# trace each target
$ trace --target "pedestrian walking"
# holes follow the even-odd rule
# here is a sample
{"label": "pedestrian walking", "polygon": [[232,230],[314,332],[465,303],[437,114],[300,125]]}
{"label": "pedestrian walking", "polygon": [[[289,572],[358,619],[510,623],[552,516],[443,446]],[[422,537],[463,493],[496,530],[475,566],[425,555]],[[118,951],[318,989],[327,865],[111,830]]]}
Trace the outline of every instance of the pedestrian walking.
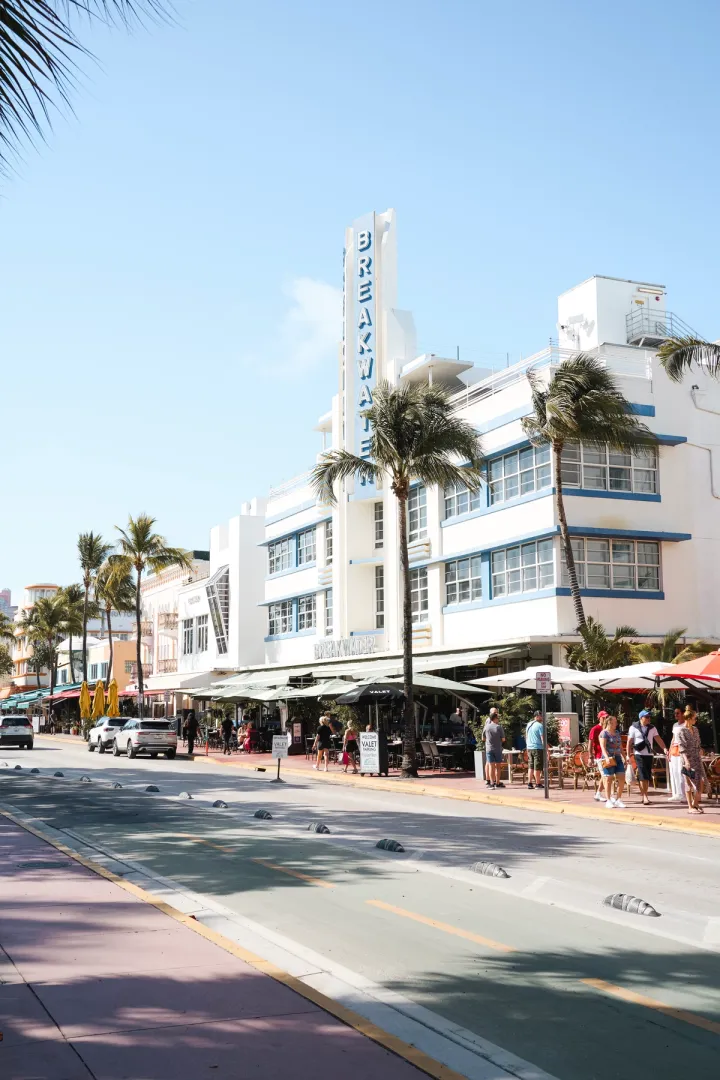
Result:
{"label": "pedestrian walking", "polygon": [[502,744],[505,740],[504,730],[499,721],[499,714],[497,708],[491,708],[483,730],[487,767],[486,772],[488,785],[493,789],[498,788],[504,788],[504,784],[500,782],[500,770],[502,763]]}
{"label": "pedestrian walking", "polygon": [[188,756],[192,756],[194,751],[194,745],[198,734],[199,726],[194,709],[188,711],[187,724],[187,748]]}
{"label": "pedestrian walking", "polygon": [[543,774],[544,770],[544,751],[542,712],[536,710],[532,719],[526,729],[525,735],[528,757],[528,789],[543,786],[544,780]]}
{"label": "pedestrian walking", "polygon": [[322,760],[324,758],[325,766],[324,771],[329,772],[329,753],[332,743],[331,744],[332,733],[329,722],[329,718],[324,715],[320,717],[319,726],[312,749],[317,752],[317,763],[313,765],[313,769],[318,770]]}
{"label": "pedestrian walking", "polygon": [[649,783],[652,778],[653,754],[655,744],[667,757],[668,751],[653,722],[649,710],[642,710],[639,714],[638,720],[632,723],[628,731],[627,753],[628,760],[634,755],[638,782],[642,799],[642,805],[650,805],[648,794]]}
{"label": "pedestrian walking", "polygon": [[343,756],[344,772],[347,773],[349,764],[352,764],[354,774],[358,773],[357,763],[358,745],[358,732],[355,724],[351,719],[348,723],[343,736]]}
{"label": "pedestrian walking", "polygon": [[221,727],[223,739],[223,754],[231,755],[231,739],[233,734],[234,726],[232,718],[229,716],[225,716],[221,723]]}
{"label": "pedestrian walking", "polygon": [[[599,739],[602,751],[602,769],[606,800],[605,804],[606,808],[626,808],[621,798],[625,783],[625,763],[623,758],[621,736],[618,730],[618,721],[616,716],[605,716],[603,720]],[[617,786],[617,794],[613,796],[613,781]]]}
{"label": "pedestrian walking", "polygon": [[589,765],[593,765],[597,771],[597,786],[594,795],[594,799],[601,802],[605,800],[604,791],[604,779],[602,769],[602,759],[603,755],[599,737],[603,727],[603,721],[609,714],[605,711],[598,712],[598,721],[590,730],[588,734],[588,743]]}
{"label": "pedestrian walking", "polygon": [[685,708],[684,717],[685,723],[678,733],[678,741],[682,763],[682,771],[686,781],[686,796],[689,814],[703,814],[704,811],[700,805],[704,782],[704,773],[701,755],[701,745],[700,736],[697,726],[697,715],[694,709],[689,706]]}
{"label": "pedestrian walking", "polygon": [[678,733],[685,724],[684,710],[679,706],[674,709],[674,720],[669,755],[669,776],[671,792],[668,802],[681,802],[685,800],[686,794],[686,780],[682,771],[683,765],[678,738]]}

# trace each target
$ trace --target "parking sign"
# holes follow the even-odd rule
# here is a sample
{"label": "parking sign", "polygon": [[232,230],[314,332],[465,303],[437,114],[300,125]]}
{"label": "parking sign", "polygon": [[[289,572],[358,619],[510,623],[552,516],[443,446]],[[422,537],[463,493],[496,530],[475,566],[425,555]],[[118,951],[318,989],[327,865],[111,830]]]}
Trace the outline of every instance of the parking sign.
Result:
{"label": "parking sign", "polygon": [[552,692],[552,679],[550,671],[536,671],[536,692],[539,694],[548,694]]}

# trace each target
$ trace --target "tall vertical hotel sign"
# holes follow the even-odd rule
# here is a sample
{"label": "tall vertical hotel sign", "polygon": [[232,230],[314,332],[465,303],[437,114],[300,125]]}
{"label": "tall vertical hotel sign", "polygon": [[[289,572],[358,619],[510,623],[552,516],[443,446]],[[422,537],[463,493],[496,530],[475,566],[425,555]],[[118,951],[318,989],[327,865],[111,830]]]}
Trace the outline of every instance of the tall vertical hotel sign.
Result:
{"label": "tall vertical hotel sign", "polygon": [[[363,458],[369,457],[371,433],[369,421],[362,414],[373,405],[373,396],[377,382],[377,333],[376,304],[377,282],[376,247],[376,214],[372,212],[354,222],[353,229],[353,264],[351,277],[353,293],[352,304],[348,307],[353,314],[352,337],[346,343],[346,360],[349,352],[354,358],[354,376],[350,383],[354,397],[354,453]],[[373,483],[357,478],[355,485],[355,498],[376,497],[376,489]]]}

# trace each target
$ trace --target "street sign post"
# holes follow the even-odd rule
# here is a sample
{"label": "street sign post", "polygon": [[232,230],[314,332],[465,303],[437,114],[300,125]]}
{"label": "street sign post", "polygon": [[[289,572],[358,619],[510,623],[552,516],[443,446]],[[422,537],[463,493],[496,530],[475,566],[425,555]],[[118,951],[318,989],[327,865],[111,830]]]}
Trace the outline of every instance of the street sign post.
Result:
{"label": "street sign post", "polygon": [[545,800],[549,798],[549,771],[546,704],[546,695],[552,692],[552,675],[550,671],[544,670],[540,670],[536,672],[536,691],[541,698],[543,742],[543,761],[544,795]]}
{"label": "street sign post", "polygon": [[280,776],[281,760],[287,757],[289,747],[290,735],[286,733],[272,736],[272,748],[271,755],[273,759],[277,759],[277,777],[270,783],[284,783]]}

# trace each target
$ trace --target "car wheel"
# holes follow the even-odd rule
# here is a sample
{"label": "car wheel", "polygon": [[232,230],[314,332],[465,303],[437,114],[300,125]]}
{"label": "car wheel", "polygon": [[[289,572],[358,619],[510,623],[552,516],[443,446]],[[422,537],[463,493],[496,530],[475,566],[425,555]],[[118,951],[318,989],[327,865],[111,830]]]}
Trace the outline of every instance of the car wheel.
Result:
{"label": "car wheel", "polygon": [[28,750],[33,750],[34,743],[30,743],[27,747]]}
{"label": "car wheel", "polygon": [[158,753],[156,752],[152,752],[151,751],[150,756],[152,759],[156,759],[158,757]]}
{"label": "car wheel", "polygon": [[174,750],[170,750],[166,751],[165,755],[166,759],[174,759],[176,755],[176,751],[173,749]]}
{"label": "car wheel", "polygon": [[93,752],[95,748],[93,743],[91,742],[93,741],[88,740],[88,747],[87,745],[88,752],[92,753]]}
{"label": "car wheel", "polygon": [[118,746],[116,739],[113,743],[113,756],[117,757],[120,756],[120,750]]}
{"label": "car wheel", "polygon": [[137,752],[131,741],[128,741],[127,748],[127,758],[136,758]]}
{"label": "car wheel", "polygon": [[106,750],[105,744],[104,744],[101,739],[98,743],[98,747],[97,747],[99,755],[100,754],[104,754]]}

